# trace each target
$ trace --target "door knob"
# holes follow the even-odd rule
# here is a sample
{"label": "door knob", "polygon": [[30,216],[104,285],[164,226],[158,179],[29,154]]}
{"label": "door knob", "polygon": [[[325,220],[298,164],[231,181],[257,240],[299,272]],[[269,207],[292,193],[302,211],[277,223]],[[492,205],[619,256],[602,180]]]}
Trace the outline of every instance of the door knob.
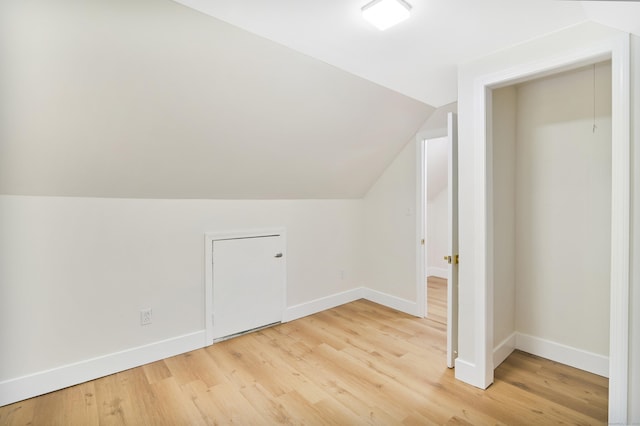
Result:
{"label": "door knob", "polygon": [[284,257],[283,256],[283,254],[282,253],[278,253],[273,257],[278,258]]}

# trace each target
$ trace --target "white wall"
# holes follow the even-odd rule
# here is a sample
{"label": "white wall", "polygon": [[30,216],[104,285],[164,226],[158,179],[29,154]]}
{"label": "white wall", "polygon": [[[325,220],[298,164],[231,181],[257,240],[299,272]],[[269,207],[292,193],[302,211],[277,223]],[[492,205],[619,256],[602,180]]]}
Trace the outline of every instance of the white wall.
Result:
{"label": "white wall", "polygon": [[417,188],[420,178],[417,167],[419,158],[421,140],[445,136],[447,131],[447,113],[457,111],[457,102],[437,109],[425,122],[418,131],[415,139],[410,140],[404,148],[366,194],[363,201],[364,280],[369,291],[368,297],[415,315],[420,315],[417,290],[418,264],[421,237],[419,233],[420,222],[424,219],[417,217]]}
{"label": "white wall", "polygon": [[432,198],[427,200],[427,230],[426,234],[427,254],[427,276],[434,276],[443,278],[447,278],[448,265],[444,258],[448,253],[448,240],[447,235],[449,215],[448,214],[448,185]]}
{"label": "white wall", "polygon": [[484,248],[481,240],[482,236],[476,228],[481,225],[476,218],[476,180],[482,178],[475,171],[476,157],[485,154],[479,150],[475,131],[474,115],[475,99],[474,84],[478,76],[487,75],[514,67],[519,64],[534,63],[553,54],[560,56],[581,46],[586,47],[618,34],[617,31],[594,24],[587,23],[561,31],[520,46],[500,52],[461,66],[459,70],[459,136],[460,140],[459,155],[459,211],[459,237],[461,262],[459,266],[460,280],[459,306],[461,314],[459,320],[459,359],[475,366],[475,360],[480,359],[480,353],[476,352],[475,328],[476,318],[476,300],[482,300],[483,295],[476,293],[476,278],[479,267],[475,262]]}
{"label": "white wall", "polygon": [[[156,343],[196,335],[204,329],[204,232],[284,226],[287,230],[287,319],[363,295],[363,196],[434,108],[169,0],[109,1],[38,0],[30,2],[0,2],[0,47],[3,65],[0,75],[0,247],[0,401],[7,401],[7,381],[53,368],[64,386],[67,371],[59,368],[103,356],[109,366],[154,360]],[[153,308],[154,325],[141,328],[138,315],[142,308]],[[110,357],[143,347],[143,354],[118,364]],[[395,233],[386,221],[381,223],[382,232]],[[92,378],[90,369],[75,378]],[[415,186],[409,189],[413,209]],[[186,350],[170,343],[171,351]]]}
{"label": "white wall", "polygon": [[[478,137],[475,133],[474,108],[476,108],[474,85],[478,78],[517,69],[524,64],[535,64],[550,57],[557,58],[567,57],[569,53],[599,45],[621,35],[618,31],[592,23],[585,23],[537,39],[460,66],[459,71],[459,115],[460,149],[459,161],[460,165],[460,255],[463,260],[460,264],[459,325],[459,357],[456,366],[463,366],[462,370],[456,368],[456,378],[464,374],[465,380],[482,387],[486,381],[484,361],[486,354],[480,352],[482,342],[476,339],[476,327],[483,302],[481,287],[477,285],[478,275],[482,269],[480,262],[485,248],[483,243],[482,224],[476,217],[480,198],[476,183],[481,177],[475,167],[484,152],[478,149]],[[632,368],[629,383],[634,393],[630,394],[629,407],[636,405],[638,390],[637,380],[630,380],[638,377],[638,354],[631,351]],[[640,264],[638,260],[636,247],[640,240],[634,238],[634,256],[632,264],[632,292],[638,292],[640,287],[636,265]],[[638,78],[637,61],[638,49],[636,45],[633,55],[635,67],[631,75],[633,91],[631,99],[637,107],[637,92]],[[637,350],[640,339],[640,327],[636,317],[632,317],[630,340],[631,347]],[[639,145],[637,127],[640,117],[636,108],[630,121],[634,129],[633,149],[635,153]],[[640,218],[637,214],[637,197],[634,197],[634,210],[632,218],[632,228],[635,232]],[[637,192],[639,162],[635,162],[632,169],[633,185]],[[638,422],[637,412],[629,419]],[[635,298],[631,307],[631,313],[637,305]]]}
{"label": "white wall", "polygon": [[[18,377],[198,331],[204,330],[204,233],[208,231],[238,230],[284,226],[287,231],[287,303],[289,307],[359,287],[363,284],[360,268],[362,200],[285,200],[263,201],[153,200],[14,196],[0,196],[0,361],[0,382]],[[145,327],[139,325],[139,309],[153,308],[153,324]]]}
{"label": "white wall", "polygon": [[[204,326],[204,233],[208,232],[283,227],[287,229],[287,319],[364,297],[417,315],[416,290],[416,140],[405,147],[363,199],[345,200],[187,200],[24,196],[0,195],[0,323],[13,325],[0,327],[0,402],[15,402],[17,392],[24,398],[202,346]],[[153,308],[153,325],[144,327],[139,326],[139,310]]]}
{"label": "white wall", "polygon": [[[443,257],[448,254],[448,224],[449,220],[448,209],[448,166],[449,142],[446,136],[426,139],[424,148],[426,152],[424,162],[426,169],[426,231],[425,235],[427,252],[426,267],[426,275],[447,278],[448,266]],[[438,116],[442,116],[442,110],[438,110]],[[446,127],[446,113],[444,115]],[[435,121],[430,119],[431,123]]]}
{"label": "white wall", "polygon": [[516,87],[510,86],[500,89],[494,90],[492,99],[493,105],[493,149],[492,166],[494,185],[494,193],[493,206],[495,232],[493,242],[494,261],[493,265],[494,283],[494,332],[493,343],[495,347],[511,337],[515,331],[516,323],[516,306],[515,302],[516,284],[515,268],[516,262],[515,230],[516,224],[516,181],[515,177],[516,161]]}
{"label": "white wall", "polygon": [[[572,71],[493,91],[493,136],[494,292],[494,350],[506,356],[510,347],[532,350],[526,343],[519,347],[519,341],[543,342],[549,347],[564,345],[564,350],[579,351],[572,356],[576,366],[586,368],[578,359],[583,351],[599,355],[597,363],[605,364],[593,372],[606,375],[609,346],[609,314],[611,178],[611,66],[609,62],[592,67]],[[597,132],[593,132],[593,94],[594,82],[596,93],[596,115]],[[503,359],[495,354],[494,368]],[[536,353],[551,358],[548,352]]]}
{"label": "white wall", "polygon": [[439,138],[447,135],[447,128],[448,124],[447,117],[449,112],[457,113],[457,102],[454,102],[440,107],[435,110],[423,124],[418,131],[420,138],[425,139]]}
{"label": "white wall", "polygon": [[632,171],[632,224],[631,247],[632,245],[630,303],[630,353],[629,357],[630,363],[629,388],[629,424],[640,424],[640,404],[634,403],[640,400],[640,77],[640,36],[631,36],[631,72],[632,78],[631,111]]}
{"label": "white wall", "polygon": [[[516,327],[519,332],[597,354],[609,356],[609,311],[611,240],[611,63],[603,63],[593,66],[521,84],[517,87],[516,200],[516,284]],[[596,131],[593,133],[594,77],[595,83]]]}
{"label": "white wall", "polygon": [[367,287],[375,291],[401,299],[412,305],[416,303],[416,246],[418,242],[415,213],[416,201],[416,142],[408,142],[405,147],[365,196],[363,204],[364,214],[363,222],[365,267],[365,280]]}

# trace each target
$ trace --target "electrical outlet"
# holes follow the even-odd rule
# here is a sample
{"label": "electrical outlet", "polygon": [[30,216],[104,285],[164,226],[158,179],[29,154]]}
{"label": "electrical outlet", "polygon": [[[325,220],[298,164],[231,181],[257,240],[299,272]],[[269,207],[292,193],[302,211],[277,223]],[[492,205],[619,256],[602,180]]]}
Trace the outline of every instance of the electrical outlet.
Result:
{"label": "electrical outlet", "polygon": [[152,309],[148,308],[150,309],[145,309],[140,311],[140,324],[143,325],[148,325],[152,323]]}

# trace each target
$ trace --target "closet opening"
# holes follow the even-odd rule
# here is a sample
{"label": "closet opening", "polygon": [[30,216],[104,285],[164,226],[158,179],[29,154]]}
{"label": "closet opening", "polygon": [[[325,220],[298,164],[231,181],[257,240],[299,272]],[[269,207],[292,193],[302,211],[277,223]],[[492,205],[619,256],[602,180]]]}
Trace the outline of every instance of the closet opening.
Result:
{"label": "closet opening", "polygon": [[516,349],[605,377],[609,374],[612,214],[612,80],[611,61],[607,60],[554,74],[491,90],[491,150],[488,154],[492,176],[492,232],[489,237],[493,283],[493,364],[494,370]]}
{"label": "closet opening", "polygon": [[[628,409],[629,349],[629,299],[631,183],[630,150],[630,52],[628,35],[622,35],[597,43],[589,43],[564,51],[559,55],[539,55],[535,61],[527,62],[514,58],[501,68],[476,76],[473,83],[473,109],[468,127],[473,135],[473,142],[477,150],[473,158],[473,176],[474,240],[473,249],[474,261],[468,271],[473,274],[474,280],[471,285],[475,294],[480,296],[471,315],[473,321],[470,330],[475,350],[473,362],[460,360],[456,364],[456,378],[486,389],[494,380],[494,356],[497,351],[494,336],[494,268],[501,253],[494,253],[494,215],[493,139],[492,96],[494,91],[501,88],[607,61],[611,64],[611,220],[609,297],[610,301],[608,367],[608,422],[626,424]],[[593,109],[591,115],[591,127],[588,131],[593,131]],[[563,250],[558,256],[568,256]],[[572,303],[571,299],[566,299],[566,303]]]}

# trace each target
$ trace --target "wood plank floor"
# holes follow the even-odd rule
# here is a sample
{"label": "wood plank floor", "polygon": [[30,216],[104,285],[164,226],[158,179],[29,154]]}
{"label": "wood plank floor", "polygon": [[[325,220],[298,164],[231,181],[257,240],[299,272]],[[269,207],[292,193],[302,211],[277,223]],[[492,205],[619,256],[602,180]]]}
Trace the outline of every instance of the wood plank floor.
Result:
{"label": "wood plank floor", "polygon": [[427,317],[432,320],[446,325],[447,319],[447,279],[431,276],[427,277]]}
{"label": "wood plank floor", "polygon": [[428,319],[419,319],[364,300],[360,300],[304,318],[226,341],[195,351],[0,408],[0,425],[269,425],[273,424],[342,425],[425,425],[434,424],[461,425],[508,424],[512,425],[571,424],[605,424],[607,419],[607,379],[517,351],[496,370],[496,381],[488,390],[483,391],[455,380],[453,371],[445,366],[445,325]]}

